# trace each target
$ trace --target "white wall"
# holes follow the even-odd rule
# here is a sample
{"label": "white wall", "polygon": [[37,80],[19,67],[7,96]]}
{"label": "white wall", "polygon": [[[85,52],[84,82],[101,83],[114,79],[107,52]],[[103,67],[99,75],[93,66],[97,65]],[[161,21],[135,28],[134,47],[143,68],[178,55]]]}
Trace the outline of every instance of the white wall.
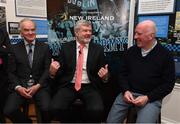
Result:
{"label": "white wall", "polygon": [[163,124],[163,122],[166,123],[180,123],[180,85],[176,85],[173,90],[171,94],[170,94],[166,97],[165,98],[163,101],[163,103],[161,113],[161,119]]}
{"label": "white wall", "polygon": [[[15,0],[6,0],[6,3],[0,3],[0,6],[5,6],[6,10],[6,17],[7,29],[8,31],[8,22],[18,22],[22,19],[26,17],[18,17],[16,16],[15,7]],[[45,20],[47,19],[41,18],[30,18],[33,19],[41,20]],[[11,37],[15,35],[10,35],[10,38],[13,38]],[[39,37],[41,37],[40,35]],[[43,35],[42,37],[44,37]]]}
{"label": "white wall", "polygon": [[18,22],[24,17],[16,17],[15,12],[15,0],[7,0],[7,4],[6,8],[7,6],[6,10],[6,14],[7,22]]}

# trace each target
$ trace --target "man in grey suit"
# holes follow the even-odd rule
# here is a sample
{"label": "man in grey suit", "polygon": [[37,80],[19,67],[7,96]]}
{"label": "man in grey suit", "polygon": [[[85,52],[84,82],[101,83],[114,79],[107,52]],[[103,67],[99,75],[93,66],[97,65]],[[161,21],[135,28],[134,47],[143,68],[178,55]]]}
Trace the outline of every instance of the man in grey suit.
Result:
{"label": "man in grey suit", "polygon": [[12,46],[11,50],[12,54],[9,58],[8,71],[10,83],[10,88],[12,91],[7,100],[6,105],[4,109],[4,114],[8,117],[14,122],[18,123],[27,122],[27,123],[32,121],[22,113],[19,108],[22,104],[28,100],[33,98],[35,101],[40,110],[42,117],[42,122],[49,122],[48,109],[50,101],[50,96],[48,92],[47,84],[48,72],[51,59],[49,50],[48,45],[42,42],[38,42],[36,38],[36,25],[32,20],[28,19],[23,19],[20,23],[20,33],[23,39],[22,42]]}

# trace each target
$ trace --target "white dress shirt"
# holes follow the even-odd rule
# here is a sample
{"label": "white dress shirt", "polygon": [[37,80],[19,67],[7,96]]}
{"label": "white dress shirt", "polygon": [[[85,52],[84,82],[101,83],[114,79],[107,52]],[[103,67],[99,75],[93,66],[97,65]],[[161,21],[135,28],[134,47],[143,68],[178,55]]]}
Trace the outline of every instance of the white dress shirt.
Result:
{"label": "white dress shirt", "polygon": [[[84,53],[83,60],[83,65],[82,78],[82,82],[80,83],[85,84],[89,84],[90,82],[90,81],[87,74],[87,58],[88,54],[89,44],[86,44],[84,48],[83,49],[83,55]],[[76,40],[76,65],[77,63],[78,57],[80,53],[79,54],[80,49],[80,45]],[[75,83],[76,74],[76,70],[73,78],[72,83]]]}

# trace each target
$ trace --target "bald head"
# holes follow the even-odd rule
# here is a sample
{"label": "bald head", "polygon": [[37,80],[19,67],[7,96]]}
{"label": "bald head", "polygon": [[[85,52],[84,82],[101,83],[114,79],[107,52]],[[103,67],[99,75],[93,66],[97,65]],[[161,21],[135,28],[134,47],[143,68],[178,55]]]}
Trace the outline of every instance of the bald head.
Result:
{"label": "bald head", "polygon": [[135,31],[135,35],[134,37],[136,41],[137,46],[146,50],[150,49],[152,47],[156,40],[156,25],[153,21],[149,20],[147,20],[140,22],[136,27]]}
{"label": "bald head", "polygon": [[141,27],[142,28],[144,32],[149,33],[151,33],[155,35],[156,37],[157,28],[156,30],[156,25],[153,21],[149,20],[147,20],[140,22],[137,26],[137,27]]}

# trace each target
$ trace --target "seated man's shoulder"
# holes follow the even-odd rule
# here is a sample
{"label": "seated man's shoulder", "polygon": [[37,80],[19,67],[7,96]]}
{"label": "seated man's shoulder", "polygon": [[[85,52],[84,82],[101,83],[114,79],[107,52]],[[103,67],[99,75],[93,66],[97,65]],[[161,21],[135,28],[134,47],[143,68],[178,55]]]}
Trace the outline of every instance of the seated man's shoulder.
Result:
{"label": "seated man's shoulder", "polygon": [[172,56],[172,54],[169,50],[169,49],[164,46],[160,45],[159,46],[159,53],[160,53],[165,56]]}
{"label": "seated man's shoulder", "polygon": [[127,53],[135,53],[141,49],[135,45],[130,47],[129,47],[126,52]]}
{"label": "seated man's shoulder", "polygon": [[100,44],[92,42],[91,45],[92,43],[93,48],[103,49],[104,47]]}
{"label": "seated man's shoulder", "polygon": [[48,42],[41,41],[37,41],[35,42],[41,45],[45,45],[44,46],[48,45]]}
{"label": "seated man's shoulder", "polygon": [[14,44],[13,45],[12,43],[10,48],[15,49],[20,46],[23,45],[23,41],[22,40]]}
{"label": "seated man's shoulder", "polygon": [[49,47],[48,43],[46,42],[37,41],[36,44],[39,46],[41,46],[41,48],[45,48],[48,49]]}

